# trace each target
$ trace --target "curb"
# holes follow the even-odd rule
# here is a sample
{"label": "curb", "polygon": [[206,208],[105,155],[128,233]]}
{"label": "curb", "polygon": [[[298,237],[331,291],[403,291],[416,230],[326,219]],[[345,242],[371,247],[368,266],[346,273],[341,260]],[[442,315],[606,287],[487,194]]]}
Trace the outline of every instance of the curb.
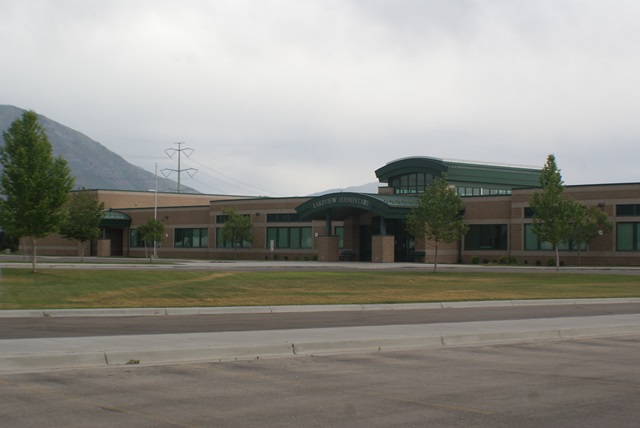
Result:
{"label": "curb", "polygon": [[487,307],[549,305],[575,305],[629,303],[640,303],[640,297],[633,298],[555,299],[478,301],[389,304],[359,304],[337,305],[301,305],[279,306],[253,306],[219,307],[129,308],[82,309],[4,310],[0,310],[0,318],[57,317],[70,317],[79,316],[88,317],[95,316],[99,317],[122,316],[159,316],[192,315],[242,314],[269,313],[316,312],[351,311],[400,310]]}

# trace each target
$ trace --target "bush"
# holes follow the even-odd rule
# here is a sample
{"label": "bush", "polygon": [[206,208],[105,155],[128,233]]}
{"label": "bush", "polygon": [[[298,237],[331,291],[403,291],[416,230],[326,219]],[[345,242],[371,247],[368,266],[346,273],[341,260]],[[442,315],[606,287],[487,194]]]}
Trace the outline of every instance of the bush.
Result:
{"label": "bush", "polygon": [[547,266],[555,266],[555,258],[549,257],[547,260]]}
{"label": "bush", "polygon": [[536,266],[542,266],[542,262],[540,260],[536,260]]}
{"label": "bush", "polygon": [[474,264],[479,264],[480,262],[480,257],[478,256],[473,256],[471,259],[471,263]]}
{"label": "bush", "polygon": [[503,256],[499,258],[498,263],[502,265],[513,265],[517,264],[517,261],[515,257],[511,256]]}

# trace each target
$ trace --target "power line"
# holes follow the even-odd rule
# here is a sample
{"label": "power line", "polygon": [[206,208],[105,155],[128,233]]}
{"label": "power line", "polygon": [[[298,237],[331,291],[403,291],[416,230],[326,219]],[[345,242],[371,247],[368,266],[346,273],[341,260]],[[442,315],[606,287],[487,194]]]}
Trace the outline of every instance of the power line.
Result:
{"label": "power line", "polygon": [[185,152],[185,156],[189,157],[193,153],[194,149],[190,148],[182,148],[183,142],[177,142],[178,149],[169,148],[165,149],[165,153],[171,158],[177,153],[178,166],[177,169],[172,169],[166,168],[160,171],[167,179],[172,172],[177,172],[177,193],[180,193],[181,187],[181,172],[187,172],[192,178],[199,170],[192,168],[181,169],[181,158],[182,152]]}

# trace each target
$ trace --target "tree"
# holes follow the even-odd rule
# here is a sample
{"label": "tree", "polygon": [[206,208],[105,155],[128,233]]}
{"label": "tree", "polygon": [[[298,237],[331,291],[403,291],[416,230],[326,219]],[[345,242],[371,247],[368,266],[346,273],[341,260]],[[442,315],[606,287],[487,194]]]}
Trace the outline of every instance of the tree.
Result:
{"label": "tree", "polygon": [[251,242],[252,238],[251,231],[251,222],[249,216],[240,215],[233,209],[227,209],[222,212],[226,217],[224,224],[221,230],[221,237],[224,242],[230,242],[234,249],[234,258],[237,258],[237,248],[245,242]]}
{"label": "tree", "polygon": [[581,247],[588,244],[603,232],[612,230],[613,226],[608,220],[606,213],[600,208],[596,206],[587,207],[578,202],[574,202],[575,204],[570,222],[572,226],[571,238],[578,251],[578,264],[581,265]]}
{"label": "tree", "polygon": [[558,244],[570,240],[573,230],[571,221],[575,211],[575,201],[564,198],[563,194],[565,187],[563,183],[561,173],[557,166],[554,155],[550,154],[540,176],[541,192],[534,192],[531,196],[529,202],[533,212],[533,229],[539,240],[550,243],[554,249],[556,270],[559,271],[560,262]]}
{"label": "tree", "polygon": [[25,111],[21,118],[14,121],[7,131],[3,131],[5,146],[0,149],[0,165],[4,168],[0,180],[0,194],[4,194],[7,200],[0,200],[0,226],[11,236],[30,238],[32,247],[32,271],[36,273],[37,240],[57,231],[64,217],[63,207],[73,186],[74,180],[67,162],[61,157],[54,158],[51,145],[45,132],[38,122],[37,114],[32,111]]}
{"label": "tree", "polygon": [[71,196],[67,209],[66,216],[60,228],[60,235],[66,239],[80,241],[81,262],[83,263],[85,242],[99,238],[100,234],[99,224],[103,216],[104,203],[99,201],[90,194],[91,193],[84,188]]}
{"label": "tree", "polygon": [[433,181],[419,197],[418,204],[407,217],[406,224],[407,231],[417,238],[423,238],[433,243],[435,254],[433,271],[436,272],[437,266],[439,242],[450,243],[460,239],[469,230],[462,218],[463,208],[462,200],[453,187],[449,187],[445,173],[439,178]]}
{"label": "tree", "polygon": [[149,218],[146,223],[142,224],[138,228],[139,237],[144,240],[145,248],[145,256],[149,258],[149,261],[151,264],[153,252],[148,254],[148,242],[153,242],[154,250],[159,242],[162,242],[164,235],[165,229],[163,223],[157,219]]}

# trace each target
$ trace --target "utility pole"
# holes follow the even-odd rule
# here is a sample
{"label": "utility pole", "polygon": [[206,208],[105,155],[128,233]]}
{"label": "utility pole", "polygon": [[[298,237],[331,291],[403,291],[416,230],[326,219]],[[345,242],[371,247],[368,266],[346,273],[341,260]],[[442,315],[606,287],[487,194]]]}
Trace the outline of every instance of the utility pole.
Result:
{"label": "utility pole", "polygon": [[183,152],[185,152],[185,156],[189,157],[193,153],[194,149],[188,148],[182,148],[183,142],[177,142],[178,148],[176,149],[173,148],[165,149],[165,152],[171,159],[177,152],[178,156],[178,169],[170,169],[166,168],[161,171],[164,176],[167,177],[173,172],[177,172],[177,182],[178,184],[177,189],[177,193],[180,193],[181,189],[181,173],[186,172],[192,177],[196,174],[198,170],[193,168],[181,169],[181,156]]}
{"label": "utility pole", "polygon": [[[158,173],[157,162],[155,165],[155,181],[154,202],[154,221],[157,221],[157,209],[158,201],[157,203],[158,189],[158,178],[157,171]],[[157,260],[157,241],[155,237],[155,232],[154,235],[154,247],[153,258]]]}

